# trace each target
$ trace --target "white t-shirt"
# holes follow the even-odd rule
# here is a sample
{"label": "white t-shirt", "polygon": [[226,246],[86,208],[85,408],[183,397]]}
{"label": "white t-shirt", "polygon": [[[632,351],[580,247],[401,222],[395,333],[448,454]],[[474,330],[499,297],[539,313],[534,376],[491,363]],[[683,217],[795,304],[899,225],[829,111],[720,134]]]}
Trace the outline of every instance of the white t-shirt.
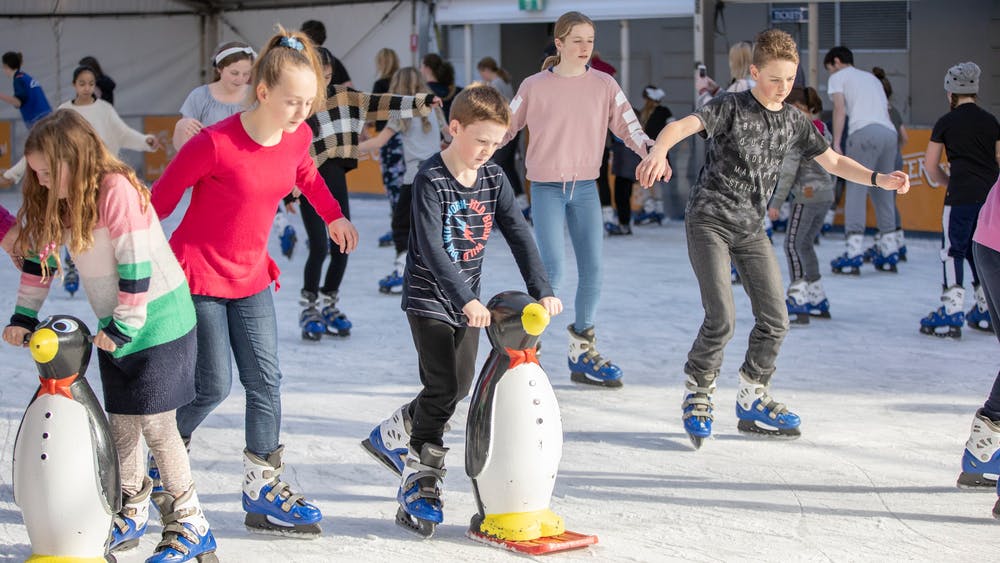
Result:
{"label": "white t-shirt", "polygon": [[881,82],[871,73],[849,66],[831,75],[828,82],[828,93],[832,99],[834,93],[843,93],[845,100],[846,114],[848,118],[848,136],[864,127],[873,124],[882,125],[895,133],[894,127],[889,116],[887,99]]}

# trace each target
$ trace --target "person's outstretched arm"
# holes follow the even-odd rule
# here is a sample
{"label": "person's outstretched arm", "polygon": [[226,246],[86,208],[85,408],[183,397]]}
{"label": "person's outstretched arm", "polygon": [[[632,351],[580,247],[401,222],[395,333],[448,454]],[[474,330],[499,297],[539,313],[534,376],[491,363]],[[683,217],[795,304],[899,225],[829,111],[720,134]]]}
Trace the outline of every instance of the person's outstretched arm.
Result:
{"label": "person's outstretched arm", "polygon": [[873,178],[875,186],[888,190],[895,190],[900,194],[904,194],[910,189],[909,176],[904,171],[895,171],[889,174],[878,173],[873,175],[873,171],[863,166],[854,160],[836,152],[829,147],[826,151],[815,157],[816,161],[828,172],[851,182],[863,185],[873,185]]}
{"label": "person's outstretched arm", "polygon": [[704,130],[704,125],[701,119],[692,114],[682,119],[669,123],[658,135],[654,145],[649,149],[648,153],[637,168],[636,173],[637,181],[646,189],[659,180],[669,181],[672,174],[672,170],[667,160],[667,154],[677,143],[692,135]]}

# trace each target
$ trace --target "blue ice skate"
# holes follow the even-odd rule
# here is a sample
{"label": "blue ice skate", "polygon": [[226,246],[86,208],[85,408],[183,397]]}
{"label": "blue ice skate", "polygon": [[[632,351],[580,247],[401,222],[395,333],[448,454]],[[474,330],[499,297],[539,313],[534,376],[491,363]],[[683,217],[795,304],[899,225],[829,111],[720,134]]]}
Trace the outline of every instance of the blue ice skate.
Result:
{"label": "blue ice skate", "polygon": [[805,325],[809,324],[810,312],[810,307],[808,303],[800,303],[791,297],[786,297],[786,303],[787,311],[790,323],[795,324]]}
{"label": "blue ice skate", "polygon": [[395,270],[378,282],[380,292],[384,294],[396,294],[401,293],[403,284],[403,277],[399,271]]}
{"label": "blue ice skate", "polygon": [[63,277],[63,288],[69,293],[72,298],[79,289],[80,278],[74,262],[68,252],[66,250],[63,261],[65,266]]}
{"label": "blue ice skate", "polygon": [[785,405],[774,400],[768,393],[768,386],[752,380],[741,371],[736,408],[736,412],[738,420],[738,430],[742,433],[784,438],[796,438],[800,436],[800,417],[790,411]]}
{"label": "blue ice skate", "polygon": [[319,523],[322,519],[322,513],[316,506],[306,501],[302,494],[294,493],[288,484],[279,479],[284,467],[281,458],[284,446],[280,446],[265,459],[244,449],[244,479],[242,499],[242,506],[246,512],[245,525],[251,532],[297,537],[318,537],[321,532]]}
{"label": "blue ice skate", "polygon": [[968,326],[973,329],[991,333],[993,330],[990,314],[988,310],[984,310],[977,304],[975,304],[966,315],[966,321]]}
{"label": "blue ice skate", "polygon": [[164,491],[159,470],[154,457],[150,453],[148,457],[147,466],[148,467],[147,474],[153,485],[152,492],[162,492]]}
{"label": "blue ice skate", "polygon": [[887,254],[883,254],[880,250],[876,249],[876,252],[872,259],[872,263],[878,271],[894,273],[898,272],[897,264],[899,261],[899,255],[898,251]]}
{"label": "blue ice skate", "polygon": [[129,497],[123,498],[123,505],[120,511],[113,517],[112,537],[108,549],[112,552],[123,551],[136,547],[147,529],[149,513],[150,497],[154,482],[147,478],[143,482],[142,489]]}
{"label": "blue ice skate", "polygon": [[860,275],[860,269],[863,264],[863,259],[862,255],[849,257],[846,252],[831,261],[831,266],[833,273],[848,275]]}
{"label": "blue ice skate", "polygon": [[291,259],[293,255],[294,249],[298,239],[295,229],[292,225],[286,225],[283,230],[279,238],[282,253],[286,258]]}
{"label": "blue ice skate", "polygon": [[944,338],[961,338],[961,328],[965,321],[965,313],[960,311],[948,315],[944,306],[942,306],[930,313],[920,321],[920,332],[924,334],[936,336]]}
{"label": "blue ice skate", "polygon": [[219,563],[215,553],[217,544],[201,509],[193,488],[192,488],[176,500],[170,493],[155,493],[151,495],[161,515],[161,521],[163,525],[162,540],[155,549],[154,555],[146,559],[146,563],[170,563],[190,561],[197,561],[203,563]]}
{"label": "blue ice skate", "polygon": [[658,225],[662,225],[663,220],[665,219],[665,215],[657,211],[648,211],[644,209],[644,210],[634,213],[632,222],[637,225],[643,225],[655,223]]}
{"label": "blue ice skate", "polygon": [[409,449],[410,433],[409,404],[405,404],[395,411],[392,416],[373,428],[368,437],[360,443],[364,449],[378,461],[398,476],[402,474]]}
{"label": "blue ice skate", "polygon": [[704,440],[710,437],[712,432],[712,424],[714,417],[711,396],[715,389],[715,373],[707,376],[688,376],[685,386],[691,392],[686,395],[682,405],[682,419],[685,431],[696,449],[700,448]]}
{"label": "blue ice skate", "polygon": [[773,232],[777,232],[782,233],[787,231],[788,220],[779,218],[773,221],[772,225]]}
{"label": "blue ice skate", "polygon": [[823,318],[827,319],[831,318],[830,309],[830,304],[828,299],[825,298],[817,302],[812,302],[808,304],[808,312],[811,317]]}
{"label": "blue ice skate", "polygon": [[378,247],[386,247],[394,245],[394,240],[392,231],[389,231],[379,237],[378,242]]}
{"label": "blue ice skate", "polygon": [[602,357],[596,348],[596,340],[594,326],[577,333],[572,322],[568,328],[570,339],[568,362],[568,366],[571,373],[571,380],[578,383],[615,388],[622,387],[622,372],[620,368],[609,360]]}
{"label": "blue ice skate", "polygon": [[877,243],[870,247],[866,248],[862,256],[863,262],[866,263],[871,263],[874,259],[874,258],[878,253],[877,247]]}
{"label": "blue ice skate", "polygon": [[731,263],[731,280],[732,284],[742,284],[741,278],[739,273],[735,267],[735,265]]}
{"label": "blue ice skate", "polygon": [[975,414],[969,438],[962,457],[962,471],[957,482],[959,488],[984,488],[997,486],[997,475],[1000,475],[1000,426],[987,417],[980,410]]}
{"label": "blue ice skate", "polygon": [[349,336],[353,324],[337,306],[338,296],[338,292],[321,292],[324,307],[320,312],[326,327],[326,334],[338,336]]}
{"label": "blue ice skate", "polygon": [[898,251],[898,262],[907,262],[907,248],[905,244],[899,246]]}
{"label": "blue ice skate", "polygon": [[412,453],[408,455],[401,478],[401,484],[397,493],[397,500],[400,505],[396,517],[397,524],[424,537],[431,537],[437,524],[443,522],[443,509],[440,484],[445,475],[444,457],[449,449],[430,443],[425,443],[422,447],[419,458]]}
{"label": "blue ice skate", "polygon": [[[317,341],[327,332],[327,325],[323,317],[317,309],[315,294],[312,294],[313,299],[306,301],[303,309],[300,314],[299,321],[299,325],[301,329],[301,336],[304,340]],[[303,293],[312,293],[303,291]]]}

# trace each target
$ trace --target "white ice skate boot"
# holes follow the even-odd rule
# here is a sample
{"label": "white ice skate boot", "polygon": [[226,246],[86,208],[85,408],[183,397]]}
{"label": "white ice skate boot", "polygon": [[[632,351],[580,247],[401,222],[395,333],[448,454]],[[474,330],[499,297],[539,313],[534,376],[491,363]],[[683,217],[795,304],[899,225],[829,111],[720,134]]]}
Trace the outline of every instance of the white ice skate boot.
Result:
{"label": "white ice skate boot", "polygon": [[979,410],[975,415],[962,458],[962,471],[957,481],[958,488],[995,488],[997,484],[997,476],[1000,472],[1000,425],[992,421]]}
{"label": "white ice skate boot", "polygon": [[736,409],[738,421],[738,430],[742,433],[785,438],[796,438],[800,436],[800,417],[790,411],[785,405],[774,400],[769,394],[769,386],[767,381],[759,382],[752,379],[741,370]]}

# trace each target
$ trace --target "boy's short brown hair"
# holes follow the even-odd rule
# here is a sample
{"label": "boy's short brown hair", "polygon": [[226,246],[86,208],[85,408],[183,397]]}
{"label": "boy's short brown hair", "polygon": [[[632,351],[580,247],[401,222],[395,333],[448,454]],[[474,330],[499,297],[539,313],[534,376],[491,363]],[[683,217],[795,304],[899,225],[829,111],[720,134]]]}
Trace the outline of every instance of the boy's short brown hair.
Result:
{"label": "boy's short brown hair", "polygon": [[456,120],[464,127],[479,121],[491,121],[507,127],[510,123],[510,109],[507,101],[499,91],[489,85],[472,85],[465,88],[453,99],[450,110],[449,120]]}
{"label": "boy's short brown hair", "polygon": [[798,46],[789,34],[777,29],[769,29],[758,34],[755,39],[753,51],[753,64],[758,68],[773,60],[783,60],[799,64]]}

